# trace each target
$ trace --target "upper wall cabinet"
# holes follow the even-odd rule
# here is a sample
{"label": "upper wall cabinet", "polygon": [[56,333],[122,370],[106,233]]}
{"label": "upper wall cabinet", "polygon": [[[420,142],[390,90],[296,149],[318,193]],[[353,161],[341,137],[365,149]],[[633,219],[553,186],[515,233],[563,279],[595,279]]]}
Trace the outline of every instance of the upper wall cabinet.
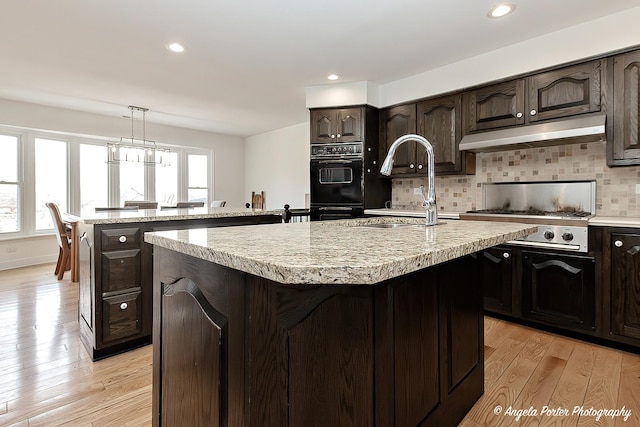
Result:
{"label": "upper wall cabinet", "polygon": [[325,109],[311,110],[310,115],[311,127],[310,132],[312,144],[321,143],[354,142],[358,142],[362,141],[363,133],[362,108],[357,108],[331,109]]}
{"label": "upper wall cabinet", "polygon": [[[398,138],[404,135],[416,133],[416,103],[401,105],[384,110],[381,114],[381,128],[380,165],[385,158],[392,143]],[[407,141],[403,145],[399,146],[395,154],[392,175],[416,173],[417,156],[417,145],[415,141]]]}
{"label": "upper wall cabinet", "polygon": [[[432,144],[434,151],[435,172],[437,175],[475,173],[474,155],[470,152],[462,156],[459,150],[459,145],[462,135],[462,94],[456,94],[426,100],[416,103],[397,106],[384,110],[382,114],[382,149],[380,153],[380,162],[384,159],[391,145],[398,137],[408,134],[417,134],[426,138]],[[397,149],[394,158],[393,176],[413,174],[427,175],[427,162],[426,151],[422,145],[413,141],[407,141]]]}
{"label": "upper wall cabinet", "polygon": [[613,78],[614,82],[613,105],[613,128],[609,139],[608,162],[609,166],[616,166],[640,164],[640,143],[639,139],[640,131],[639,111],[640,103],[640,51],[637,51],[613,57]]}
{"label": "upper wall cabinet", "polygon": [[465,92],[464,101],[466,116],[465,122],[466,132],[475,132],[536,123],[544,120],[559,119],[576,115],[601,111],[601,88],[603,68],[607,60],[596,60],[527,77],[483,87]]}

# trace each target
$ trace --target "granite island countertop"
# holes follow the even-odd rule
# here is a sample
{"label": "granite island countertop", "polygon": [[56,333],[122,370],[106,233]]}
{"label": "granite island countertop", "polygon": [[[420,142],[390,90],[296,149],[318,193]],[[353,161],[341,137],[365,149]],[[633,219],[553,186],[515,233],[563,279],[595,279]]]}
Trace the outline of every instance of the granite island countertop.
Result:
{"label": "granite island countertop", "polygon": [[[146,242],[181,253],[285,284],[372,284],[413,272],[525,236],[535,231],[537,227],[528,224],[454,220],[430,227],[420,226],[424,220],[412,218],[374,217],[359,219],[281,224],[270,224],[235,227],[190,229],[144,233]],[[390,222],[408,224],[397,228],[375,228],[367,225]]]}
{"label": "granite island countertop", "polygon": [[87,224],[119,224],[179,220],[202,219],[266,215],[282,215],[284,209],[275,209],[269,210],[245,208],[219,207],[203,207],[201,208],[159,209],[148,209],[94,212],[95,211],[82,212],[77,218],[78,221]]}

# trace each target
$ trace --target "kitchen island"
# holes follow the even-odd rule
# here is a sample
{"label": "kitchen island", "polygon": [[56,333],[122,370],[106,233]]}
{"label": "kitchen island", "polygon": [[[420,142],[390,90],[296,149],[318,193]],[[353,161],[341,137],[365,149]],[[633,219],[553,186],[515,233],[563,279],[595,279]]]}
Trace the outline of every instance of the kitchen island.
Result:
{"label": "kitchen island", "polygon": [[272,426],[456,426],[483,392],[483,332],[482,291],[477,285],[475,252],[532,233],[537,227],[528,225],[453,221],[432,227],[419,226],[424,220],[409,218],[369,218],[352,220],[225,228],[166,231],[145,234],[145,241],[154,245],[154,296],[153,425]]}
{"label": "kitchen island", "polygon": [[118,211],[82,212],[76,222],[76,236],[73,243],[79,262],[79,323],[81,340],[93,360],[109,356],[150,342],[152,326],[152,291],[153,247],[143,242],[143,234],[147,231],[201,227],[212,227],[281,222],[282,210],[264,210],[225,208],[158,209]]}

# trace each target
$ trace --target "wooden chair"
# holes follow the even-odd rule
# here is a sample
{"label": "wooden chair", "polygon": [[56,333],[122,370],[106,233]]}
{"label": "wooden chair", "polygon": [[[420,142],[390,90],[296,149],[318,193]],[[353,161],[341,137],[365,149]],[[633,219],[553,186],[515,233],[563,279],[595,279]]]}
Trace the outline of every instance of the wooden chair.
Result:
{"label": "wooden chair", "polygon": [[125,201],[124,204],[125,207],[135,206],[139,209],[157,209],[159,203],[151,201],[145,201],[147,200],[143,201]]}
{"label": "wooden chair", "polygon": [[177,202],[176,204],[176,208],[187,208],[200,207],[204,207],[204,202]]}
{"label": "wooden chair", "polygon": [[210,207],[224,207],[226,205],[226,201],[222,200],[223,201],[212,201]]}
{"label": "wooden chair", "polygon": [[56,233],[56,237],[59,245],[59,255],[55,271],[58,280],[62,280],[65,271],[71,270],[71,232],[65,226],[62,221],[58,206],[54,203],[48,202],[46,205],[50,211],[53,220]]}
{"label": "wooden chair", "polygon": [[265,193],[266,192],[262,191],[260,193],[252,192],[251,201],[251,208],[256,209],[265,209]]}

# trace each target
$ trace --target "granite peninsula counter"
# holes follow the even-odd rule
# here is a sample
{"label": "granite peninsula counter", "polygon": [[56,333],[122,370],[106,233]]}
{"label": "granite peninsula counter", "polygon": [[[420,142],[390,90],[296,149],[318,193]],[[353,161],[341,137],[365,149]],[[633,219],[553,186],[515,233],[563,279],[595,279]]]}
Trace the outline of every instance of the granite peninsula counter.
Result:
{"label": "granite peninsula counter", "polygon": [[219,227],[280,222],[283,210],[261,210],[222,207],[155,210],[125,210],[81,213],[77,219],[73,250],[79,262],[79,323],[81,340],[93,360],[112,355],[150,342],[152,329],[152,291],[153,247],[143,241],[144,233],[148,231],[202,227]]}
{"label": "granite peninsula counter", "polygon": [[[537,228],[525,224],[470,221],[450,221],[427,229],[418,218],[374,218],[352,220],[154,232],[145,234],[145,241],[154,244],[153,425],[304,426],[456,426],[483,392],[483,328],[482,291],[477,284],[478,264],[474,252],[528,235]],[[370,225],[390,222],[403,225],[385,228]]]}

